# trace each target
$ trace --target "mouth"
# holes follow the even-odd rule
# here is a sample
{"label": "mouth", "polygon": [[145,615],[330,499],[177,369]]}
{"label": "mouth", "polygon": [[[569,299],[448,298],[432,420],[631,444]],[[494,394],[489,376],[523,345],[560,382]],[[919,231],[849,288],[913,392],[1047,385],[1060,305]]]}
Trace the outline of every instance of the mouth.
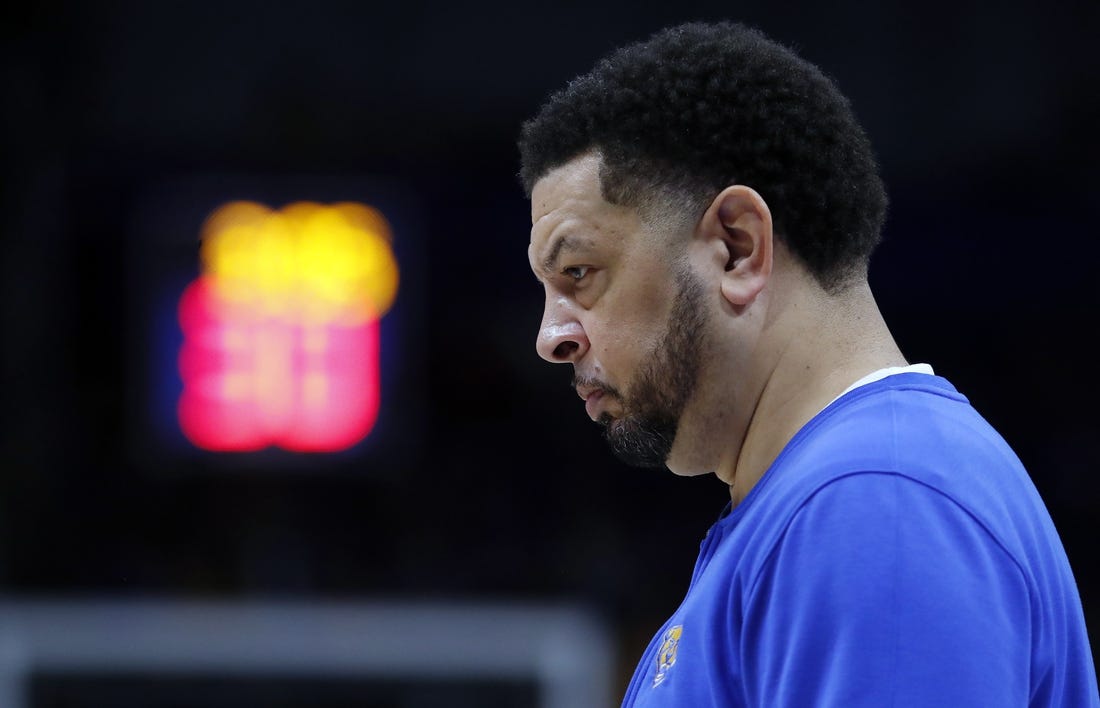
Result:
{"label": "mouth", "polygon": [[585,409],[591,420],[596,421],[599,417],[600,402],[604,395],[603,390],[596,390],[582,396],[585,401]]}
{"label": "mouth", "polygon": [[596,420],[599,415],[599,404],[605,393],[603,389],[597,386],[578,384],[576,387],[576,391],[579,397],[585,401],[585,409],[591,419]]}
{"label": "mouth", "polygon": [[598,380],[575,377],[573,385],[578,396],[585,401],[585,409],[591,420],[596,421],[608,417],[609,413],[606,409],[610,406],[614,408],[613,402],[619,400],[619,393],[614,389],[602,384]]}

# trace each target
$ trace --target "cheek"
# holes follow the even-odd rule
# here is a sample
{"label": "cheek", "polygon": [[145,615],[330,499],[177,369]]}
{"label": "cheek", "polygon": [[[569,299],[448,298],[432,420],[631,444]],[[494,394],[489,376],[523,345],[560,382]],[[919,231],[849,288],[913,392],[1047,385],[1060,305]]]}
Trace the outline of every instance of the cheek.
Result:
{"label": "cheek", "polygon": [[605,292],[596,308],[589,313],[592,317],[585,327],[597,366],[605,370],[609,382],[620,386],[629,383],[637,368],[643,364],[666,333],[673,295],[667,292],[668,288],[659,284],[663,282],[656,273],[647,277],[639,276],[631,278],[629,283],[620,282]]}
{"label": "cheek", "polygon": [[635,369],[642,364],[663,333],[663,329],[650,322],[624,318],[612,318],[595,324],[592,331],[588,333],[593,352],[596,356],[596,368],[603,368],[621,384],[629,381]]}

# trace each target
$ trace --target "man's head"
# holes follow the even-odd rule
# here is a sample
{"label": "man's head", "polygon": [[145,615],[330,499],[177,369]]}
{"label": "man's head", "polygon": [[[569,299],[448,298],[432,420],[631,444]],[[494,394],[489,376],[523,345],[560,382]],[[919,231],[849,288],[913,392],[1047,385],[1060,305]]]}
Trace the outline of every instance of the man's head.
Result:
{"label": "man's head", "polygon": [[546,360],[574,365],[575,385],[593,419],[603,422],[614,451],[626,461],[652,467],[666,462],[677,471],[700,472],[714,461],[706,452],[708,424],[723,413],[720,397],[729,394],[729,370],[752,363],[755,338],[766,323],[752,303],[770,276],[775,241],[822,291],[835,293],[864,280],[870,254],[879,240],[887,201],[869,145],[843,96],[819,70],[754,30],[739,25],[691,23],[662,31],[645,41],[619,49],[550,98],[534,118],[524,124],[520,141],[523,184],[532,203],[531,266],[546,289],[547,303],[537,349]]}
{"label": "man's head", "polygon": [[731,23],[688,23],[660,31],[644,41],[618,49],[549,98],[535,117],[523,124],[520,141],[521,179],[529,196],[534,184],[552,169],[592,150],[602,155],[601,185],[606,201],[640,209],[643,214],[696,220],[722,188],[735,184],[749,185],[763,197],[772,213],[776,233],[828,291],[843,288],[852,276],[865,274],[868,258],[879,241],[888,201],[869,142],[845,98],[822,71],[753,28]]}

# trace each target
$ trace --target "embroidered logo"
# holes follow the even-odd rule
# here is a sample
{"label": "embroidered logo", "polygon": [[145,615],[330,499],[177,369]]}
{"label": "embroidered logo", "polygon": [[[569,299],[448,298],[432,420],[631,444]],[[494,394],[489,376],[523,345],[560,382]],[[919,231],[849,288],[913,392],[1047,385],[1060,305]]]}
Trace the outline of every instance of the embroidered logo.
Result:
{"label": "embroidered logo", "polygon": [[676,662],[678,644],[682,634],[682,625],[676,625],[667,630],[663,637],[663,641],[657,655],[657,670],[654,679],[653,686],[655,687],[664,681],[668,672]]}

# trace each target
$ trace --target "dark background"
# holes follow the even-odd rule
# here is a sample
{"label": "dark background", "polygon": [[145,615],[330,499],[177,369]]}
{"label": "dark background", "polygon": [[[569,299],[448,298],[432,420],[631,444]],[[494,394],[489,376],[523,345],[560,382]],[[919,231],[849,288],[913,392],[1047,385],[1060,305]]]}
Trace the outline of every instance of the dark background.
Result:
{"label": "dark background", "polygon": [[[876,145],[892,201],[885,242],[872,265],[872,283],[904,353],[951,378],[1016,448],[1048,504],[1076,572],[1095,646],[1100,638],[1100,579],[1094,554],[1100,498],[1100,427],[1094,369],[1098,259],[1100,3],[1049,3],[676,2],[653,7],[623,2],[465,5],[416,0],[402,3],[120,2],[18,4],[2,16],[2,352],[3,450],[0,462],[0,591],[11,596],[391,597],[568,600],[594,606],[617,632],[625,679],[641,649],[685,591],[698,543],[729,497],[719,481],[624,468],[611,457],[568,386],[569,370],[539,361],[533,348],[542,292],[526,268],[529,208],[516,179],[518,128],[544,97],[612,48],[682,19],[734,19],[756,24],[835,76]],[[148,401],[151,303],[177,284],[157,281],[165,262],[193,268],[198,246],[150,237],[149,213],[196,239],[199,224],[164,196],[194,197],[193,184],[224,202],[248,191],[275,195],[299,184],[305,197],[382,196],[394,203],[403,272],[399,374],[384,405],[394,443],[333,457],[262,456],[228,461],[156,444]]]}

